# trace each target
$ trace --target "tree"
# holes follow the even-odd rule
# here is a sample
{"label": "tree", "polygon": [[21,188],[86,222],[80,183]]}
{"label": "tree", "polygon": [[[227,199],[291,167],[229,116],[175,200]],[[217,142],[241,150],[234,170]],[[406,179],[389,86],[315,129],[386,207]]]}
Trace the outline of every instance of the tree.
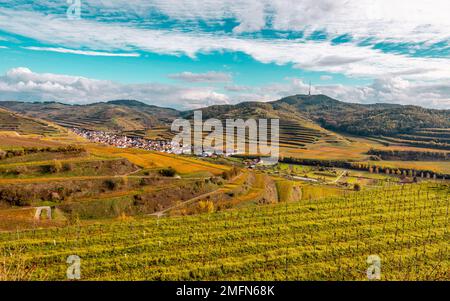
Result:
{"label": "tree", "polygon": [[174,177],[176,174],[176,170],[174,168],[170,167],[162,169],[158,172],[162,175],[166,177]]}

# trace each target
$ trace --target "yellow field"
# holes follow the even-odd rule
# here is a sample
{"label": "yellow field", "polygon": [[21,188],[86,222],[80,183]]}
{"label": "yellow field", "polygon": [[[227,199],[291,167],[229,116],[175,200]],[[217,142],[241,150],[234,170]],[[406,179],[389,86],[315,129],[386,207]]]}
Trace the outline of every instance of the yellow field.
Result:
{"label": "yellow field", "polygon": [[[53,158],[52,160],[35,161],[27,162],[20,162],[12,163],[0,164],[0,167],[5,168],[11,168],[19,166],[38,166],[43,165],[52,164],[56,161]],[[81,163],[97,161],[99,160],[99,158],[92,156],[89,156],[85,157],[79,157],[63,159],[58,159],[56,160],[62,164],[67,163]]]}
{"label": "yellow field", "polygon": [[313,159],[334,160],[349,160],[347,159],[362,160],[368,156],[365,153],[372,148],[374,148],[375,143],[367,140],[363,141],[356,141],[344,143],[343,142],[334,144],[323,142],[316,143],[308,145],[308,149],[303,149],[281,148],[281,152],[282,156],[289,157],[296,157]]}
{"label": "yellow field", "polygon": [[87,150],[93,154],[104,156],[110,156],[126,158],[131,162],[145,168],[158,168],[171,167],[181,174],[186,174],[200,172],[204,171],[209,172],[215,175],[219,175],[224,171],[230,169],[230,167],[211,163],[188,157],[184,157],[166,153],[161,153],[153,152],[137,149],[122,149],[110,147],[106,147],[95,145],[87,145]]}

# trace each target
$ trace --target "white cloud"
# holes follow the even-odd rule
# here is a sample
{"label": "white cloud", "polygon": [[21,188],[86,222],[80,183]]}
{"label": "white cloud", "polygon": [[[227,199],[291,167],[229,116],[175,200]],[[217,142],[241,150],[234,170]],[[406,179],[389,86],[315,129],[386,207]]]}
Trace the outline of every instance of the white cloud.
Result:
{"label": "white cloud", "polygon": [[362,47],[351,44],[332,45],[326,42],[321,43],[310,41],[305,42],[294,40],[268,40],[195,33],[183,33],[174,31],[158,30],[153,30],[85,20],[73,21],[32,12],[0,9],[0,28],[20,35],[24,35],[46,43],[53,43],[71,48],[87,47],[96,51],[133,51],[137,49],[158,53],[179,55],[184,54],[193,57],[198,53],[205,53],[224,50],[246,53],[263,63],[287,64],[291,63],[298,68],[344,74],[357,77],[379,77],[402,74],[406,79],[450,79],[450,60],[441,58],[428,58],[410,57],[403,55],[385,53],[368,47]]}
{"label": "white cloud", "polygon": [[[36,73],[27,68],[22,67],[9,70],[4,76],[0,76],[0,100],[45,101],[57,101],[82,104],[117,99],[134,99],[155,105],[172,107],[180,109],[192,109],[217,104],[237,103],[244,101],[272,101],[287,96],[298,94],[307,94],[310,85],[299,78],[287,78],[281,83],[275,83],[254,87],[250,86],[228,85],[223,88],[231,95],[224,94],[211,87],[188,87],[158,83],[122,84],[110,81],[91,79],[83,77],[48,73]],[[397,77],[377,78],[373,83],[365,86],[325,85],[313,85],[312,94],[324,94],[342,101],[362,103],[388,102],[402,104],[414,104],[429,107],[445,109],[450,108],[450,85],[444,81],[410,81]]]}
{"label": "white cloud", "polygon": [[63,53],[75,54],[91,56],[101,56],[122,57],[138,57],[141,55],[137,53],[112,53],[108,52],[90,51],[77,50],[69,49],[58,47],[40,47],[30,46],[28,47],[22,47],[25,49],[36,51],[45,51]]}
{"label": "white cloud", "polygon": [[27,68],[22,67],[9,70],[4,76],[0,76],[0,100],[43,101],[59,101],[67,103],[78,103],[82,104],[117,99],[134,99],[160,106],[167,106],[182,109],[190,109],[215,104],[225,104],[229,101],[227,96],[216,91],[212,88],[208,87],[186,87],[175,85],[171,85],[156,83],[134,84],[121,84],[110,81],[91,79],[83,77],[46,73],[36,73]]}
{"label": "white cloud", "polygon": [[[391,102],[415,104],[444,108],[449,108],[450,62],[448,58],[424,58],[383,52],[367,47],[362,47],[355,42],[338,45],[301,39],[293,40],[254,38],[240,34],[266,29],[305,31],[307,36],[316,30],[326,30],[330,38],[344,34],[351,34],[356,42],[371,37],[372,43],[380,41],[424,42],[424,47],[438,41],[450,41],[449,0],[435,0],[431,3],[417,0],[322,0],[260,0],[135,0],[131,6],[130,1],[82,0],[84,12],[97,8],[101,12],[109,10],[110,14],[98,14],[96,18],[68,21],[64,14],[56,15],[33,12],[28,1],[14,9],[0,8],[0,28],[5,31],[29,37],[48,44],[59,45],[45,50],[83,54],[132,54],[137,50],[176,55],[184,54],[193,57],[200,53],[219,51],[243,52],[264,63],[292,64],[297,68],[323,72],[340,73],[352,77],[375,78],[373,84],[359,87],[340,85],[322,85],[313,87],[313,93],[324,93],[342,100],[358,102]],[[188,107],[187,102],[192,101],[193,106],[249,100],[271,100],[288,95],[308,92],[302,80],[290,79],[289,83],[274,84],[254,88],[236,85],[230,82],[223,88],[234,96],[229,97],[210,87],[189,88],[176,85],[164,85],[155,83],[128,85],[79,77],[50,74],[37,74],[25,69],[13,69],[0,79],[1,98],[20,96],[29,100],[57,100],[86,102],[119,98],[134,98],[177,107]],[[154,22],[146,18],[150,10],[156,10],[182,21],[199,21],[218,24],[226,18],[234,18],[239,22],[230,35],[215,33],[202,33],[198,31],[157,30],[150,26],[137,26],[134,22]],[[178,78],[188,82],[222,82],[206,74],[181,73]],[[53,1],[46,1],[45,5],[59,5],[64,9],[67,4]],[[119,16],[124,17],[116,22],[109,22]],[[122,16],[135,16],[134,21]]]}
{"label": "white cloud", "polygon": [[217,23],[226,18],[234,18],[239,23],[232,31],[236,33],[253,32],[265,29],[304,31],[308,34],[316,30],[326,30],[333,35],[351,33],[357,38],[371,37],[378,39],[387,39],[401,41],[434,41],[450,38],[448,12],[450,8],[450,3],[446,0],[425,1],[421,0],[319,0],[178,0],[134,0],[132,6],[129,0],[83,0],[86,9],[98,12],[102,15],[110,15],[116,17],[118,10],[129,17],[137,16],[144,19],[151,10],[158,10],[173,19],[184,21],[201,21],[209,23]]}
{"label": "white cloud", "polygon": [[188,82],[193,83],[202,83],[200,82],[209,83],[215,83],[232,82],[232,76],[228,73],[212,71],[208,71],[210,72],[203,73],[181,72],[182,73],[170,74],[168,77],[172,79]]}

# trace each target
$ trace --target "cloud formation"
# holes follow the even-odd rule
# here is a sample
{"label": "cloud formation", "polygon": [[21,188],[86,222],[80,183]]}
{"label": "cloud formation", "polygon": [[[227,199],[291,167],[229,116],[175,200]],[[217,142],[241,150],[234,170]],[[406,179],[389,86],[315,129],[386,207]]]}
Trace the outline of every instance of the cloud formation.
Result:
{"label": "cloud formation", "polygon": [[[82,20],[68,20],[65,16],[66,2],[46,0],[36,3],[23,0],[0,0],[0,30],[33,39],[41,46],[26,46],[29,50],[105,56],[134,56],[147,52],[177,56],[185,55],[195,59],[201,54],[230,52],[243,53],[264,64],[288,65],[299,69],[340,75],[373,80],[371,84],[364,86],[325,84],[332,77],[322,75],[323,84],[313,87],[313,92],[328,94],[344,101],[409,103],[442,108],[449,107],[450,65],[450,20],[447,16],[450,4],[447,0],[434,0],[432,4],[417,0],[321,0],[260,0],[137,0],[132,2],[121,0],[82,0]],[[85,102],[126,97],[177,107],[199,106],[207,104],[255,100],[272,100],[282,96],[305,92],[302,79],[292,79],[279,83],[264,84],[259,87],[246,86],[234,82],[230,73],[216,71],[201,73],[183,72],[167,76],[180,82],[173,85],[155,83],[125,84],[78,77],[50,74],[37,74],[23,68],[11,70],[0,79],[1,98],[13,96],[29,99],[56,100]],[[407,46],[402,50],[394,49],[392,42]],[[194,82],[196,87],[185,87]],[[168,20],[162,27],[161,20]],[[320,40],[313,36],[323,36]]]}
{"label": "cloud formation", "polygon": [[188,87],[156,83],[134,84],[121,84],[110,81],[91,79],[83,77],[46,73],[36,73],[27,68],[21,67],[9,70],[5,75],[0,77],[0,100],[41,101],[56,101],[68,103],[77,103],[81,104],[118,99],[136,99],[151,104],[162,106],[167,106],[182,109],[189,109],[201,107],[214,104],[226,104],[229,100],[226,95],[216,92],[213,88],[207,87]]}
{"label": "cloud formation", "polygon": [[[20,67],[9,70],[4,76],[0,76],[0,100],[43,101],[56,101],[81,104],[118,99],[136,99],[150,104],[181,109],[193,109],[216,104],[238,103],[244,101],[272,101],[284,97],[296,94],[307,94],[310,85],[300,78],[287,78],[281,83],[275,83],[254,87],[250,86],[224,85],[225,94],[217,87],[200,86],[190,87],[157,83],[123,84],[110,81],[91,79],[83,77],[46,73],[36,73],[27,68]],[[419,82],[405,80],[399,77],[378,78],[371,84],[364,86],[347,86],[338,84],[328,85],[316,85],[311,87],[313,94],[324,94],[343,101],[361,103],[369,103],[386,102],[402,104],[415,104],[423,106],[445,109],[450,107],[450,86],[444,82]]]}
{"label": "cloud formation", "polygon": [[[196,22],[202,22],[217,25],[225,19],[234,19],[237,23],[232,31],[236,34],[260,31],[264,29],[269,29],[283,31],[305,31],[307,35],[319,30],[325,30],[331,35],[340,35],[350,33],[356,39],[369,37],[381,40],[387,39],[401,41],[437,41],[449,38],[449,31],[450,21],[448,17],[449,4],[447,0],[434,0],[430,2],[419,0],[320,0],[191,0],[134,0],[131,5],[129,0],[83,0],[83,9],[87,15],[101,15],[103,20],[117,17],[118,12],[122,13],[124,19],[142,19],[148,17],[149,13],[156,11],[172,19],[182,22],[183,27]],[[147,23],[157,22],[160,20],[146,20]],[[59,5],[54,3],[48,3],[49,7]],[[25,2],[16,0],[19,4]],[[30,6],[24,3],[25,8]]]}
{"label": "cloud formation", "polygon": [[249,38],[216,35],[204,33],[188,33],[155,29],[146,29],[115,24],[83,20],[72,21],[59,17],[51,17],[35,12],[0,9],[0,28],[21,35],[27,36],[45,43],[52,43],[71,48],[88,47],[97,51],[114,52],[118,51],[129,52],[138,49],[155,53],[179,55],[183,54],[194,57],[199,53],[209,53],[215,51],[226,51],[246,53],[262,63],[291,64],[298,68],[316,71],[322,71],[340,73],[353,77],[378,77],[393,74],[403,74],[405,78],[435,79],[450,78],[450,60],[442,58],[411,57],[404,55],[385,53],[380,50],[351,44],[341,44],[335,45],[325,42],[310,41],[253,39]]}

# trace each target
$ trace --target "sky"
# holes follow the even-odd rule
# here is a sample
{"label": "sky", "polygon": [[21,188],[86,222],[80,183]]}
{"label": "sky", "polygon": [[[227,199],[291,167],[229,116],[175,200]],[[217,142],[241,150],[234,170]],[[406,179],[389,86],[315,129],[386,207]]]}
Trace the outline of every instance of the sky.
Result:
{"label": "sky", "polygon": [[307,94],[311,83],[312,94],[324,94],[346,102],[367,103],[382,102],[417,105],[431,108],[450,109],[450,1],[446,0],[247,0],[49,0],[36,1],[16,0],[0,0],[0,100],[41,101],[53,101],[82,104],[119,99],[135,99],[150,104],[181,109],[192,109],[215,104],[232,104],[244,101],[270,101],[294,94]]}

